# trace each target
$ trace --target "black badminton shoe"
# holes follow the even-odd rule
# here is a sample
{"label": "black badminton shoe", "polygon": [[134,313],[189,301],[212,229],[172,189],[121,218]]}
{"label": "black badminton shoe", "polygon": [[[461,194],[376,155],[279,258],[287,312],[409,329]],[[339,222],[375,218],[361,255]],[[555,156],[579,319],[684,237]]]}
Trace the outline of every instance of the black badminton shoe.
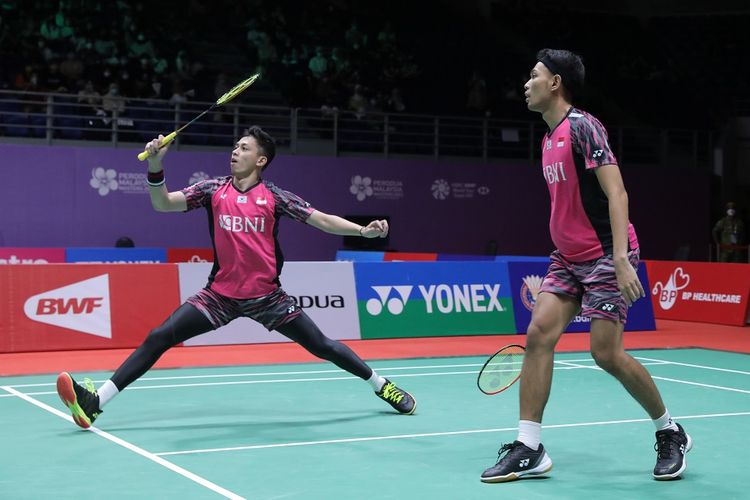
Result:
{"label": "black badminton shoe", "polygon": [[84,386],[82,386],[75,381],[69,373],[63,372],[57,377],[57,392],[63,402],[70,410],[74,421],[77,425],[85,429],[89,428],[102,411],[99,407],[99,397],[95,390],[93,382],[89,379],[84,379]]}
{"label": "black badminton shoe", "polygon": [[512,443],[504,444],[498,452],[498,461],[493,467],[489,468],[483,472],[480,478],[482,482],[489,483],[495,483],[513,481],[527,475],[540,475],[549,472],[552,468],[552,462],[541,443],[537,450],[533,450],[518,440]]}
{"label": "black badminton shoe", "polygon": [[684,430],[680,424],[677,424],[678,430],[667,429],[656,432],[656,441],[654,448],[657,453],[657,460],[653,473],[653,477],[658,480],[672,480],[678,478],[685,470],[687,466],[685,454],[692,448],[693,443],[692,439]]}
{"label": "black badminton shoe", "polygon": [[410,415],[414,413],[416,409],[416,402],[412,395],[406,391],[399,388],[387,379],[381,390],[376,392],[376,395],[381,399],[387,402],[396,410],[400,413]]}

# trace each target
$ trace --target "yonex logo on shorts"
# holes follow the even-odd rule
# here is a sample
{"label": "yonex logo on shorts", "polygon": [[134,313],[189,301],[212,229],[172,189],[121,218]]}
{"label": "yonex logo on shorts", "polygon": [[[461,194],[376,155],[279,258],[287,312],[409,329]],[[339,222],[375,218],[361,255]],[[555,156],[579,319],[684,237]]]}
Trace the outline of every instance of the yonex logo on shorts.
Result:
{"label": "yonex logo on shorts", "polygon": [[611,312],[615,310],[616,309],[616,305],[614,304],[604,304],[600,306],[600,308],[601,310],[607,312]]}

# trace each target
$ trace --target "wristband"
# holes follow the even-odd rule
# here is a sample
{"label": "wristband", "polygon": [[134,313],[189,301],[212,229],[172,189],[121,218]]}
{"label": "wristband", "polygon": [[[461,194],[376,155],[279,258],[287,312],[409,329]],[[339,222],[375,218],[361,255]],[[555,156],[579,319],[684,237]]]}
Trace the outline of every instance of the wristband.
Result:
{"label": "wristband", "polygon": [[165,184],[165,177],[164,172],[165,171],[161,170],[157,172],[148,172],[147,177],[147,183],[152,187],[157,187]]}

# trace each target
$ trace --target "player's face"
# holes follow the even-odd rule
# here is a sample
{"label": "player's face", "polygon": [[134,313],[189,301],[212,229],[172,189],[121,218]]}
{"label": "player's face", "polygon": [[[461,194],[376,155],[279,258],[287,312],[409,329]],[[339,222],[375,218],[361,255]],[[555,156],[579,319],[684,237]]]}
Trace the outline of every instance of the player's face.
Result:
{"label": "player's face", "polygon": [[552,93],[551,90],[554,76],[543,63],[537,62],[530,72],[530,77],[524,86],[526,102],[529,110],[539,112],[544,112],[549,104]]}
{"label": "player's face", "polygon": [[231,157],[231,171],[233,175],[242,177],[251,174],[256,168],[259,169],[267,162],[267,157],[261,154],[257,142],[255,138],[251,136],[247,136],[241,138],[235,145]]}

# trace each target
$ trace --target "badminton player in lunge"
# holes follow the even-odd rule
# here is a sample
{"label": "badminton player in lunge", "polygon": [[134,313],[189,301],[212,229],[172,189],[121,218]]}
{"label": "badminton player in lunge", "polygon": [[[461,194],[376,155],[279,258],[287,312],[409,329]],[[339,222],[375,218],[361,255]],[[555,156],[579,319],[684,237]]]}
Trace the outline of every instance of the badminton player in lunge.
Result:
{"label": "badminton player in lunge", "polygon": [[176,344],[220,327],[239,317],[248,317],[262,324],[269,330],[276,330],[314,354],[367,381],[378,396],[402,414],[413,414],[417,404],[412,396],[375,372],[347,346],[325,336],[308,316],[281,287],[279,280],[283,259],[277,239],[278,225],[281,216],[286,216],[332,234],[361,236],[367,238],[386,237],[389,229],[386,220],[375,220],[364,226],[316,210],[295,194],[281,189],[261,177],[275,156],[275,143],[271,136],[258,127],[251,127],[235,144],[230,160],[231,176],[202,181],[179,191],[167,192],[162,162],[168,148],[159,149],[161,136],[148,144],[148,183],[153,209],[162,212],[176,212],[205,207],[209,216],[209,230],[213,241],[214,263],[206,287],[188,299],[162,324],[150,332],[144,341],[97,391],[90,382],[80,386],[66,371],[57,378],[58,393],[80,427],[88,428],[102,412],[102,408],[120,392],[150,369],[163,353]]}
{"label": "badminton player in lunge", "polygon": [[537,54],[537,61],[524,88],[528,109],[541,114],[548,127],[542,143],[542,174],[548,185],[551,199],[550,233],[556,249],[551,255],[551,263],[540,290],[527,332],[526,350],[520,380],[520,418],[517,440],[502,447],[496,464],[480,475],[483,482],[510,481],[526,475],[542,474],[552,469],[552,462],[540,441],[542,416],[549,396],[552,378],[554,348],[563,331],[578,312],[591,319],[590,335],[591,353],[598,366],[616,378],[651,417],[656,428],[656,464],[652,477],[662,480],[676,479],[686,469],[685,454],[692,447],[692,441],[680,425],[673,422],[650,375],[644,367],[623,349],[623,331],[629,306],[645,294],[636,273],[639,257],[639,244],[628,216],[628,199],[617,162],[608,143],[606,130],[596,118],[571,104],[583,86],[585,72],[581,57],[568,51],[544,49]]}

